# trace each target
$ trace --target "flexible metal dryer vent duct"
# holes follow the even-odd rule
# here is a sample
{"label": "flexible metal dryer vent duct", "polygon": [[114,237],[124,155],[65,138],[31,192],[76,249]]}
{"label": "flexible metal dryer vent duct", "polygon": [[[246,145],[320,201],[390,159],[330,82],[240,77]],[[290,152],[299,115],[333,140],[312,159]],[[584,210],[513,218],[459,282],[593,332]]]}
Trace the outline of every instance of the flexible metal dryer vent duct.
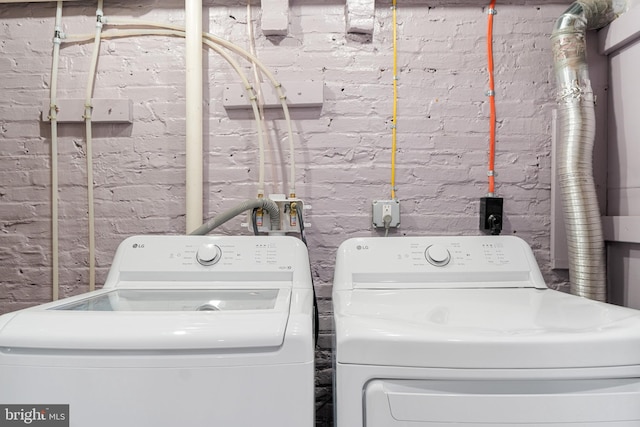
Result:
{"label": "flexible metal dryer vent duct", "polygon": [[594,97],[590,81],[586,59],[586,31],[602,28],[617,17],[611,0],[580,0],[573,3],[556,22],[552,35],[552,41],[558,92],[558,125],[559,131],[558,176],[562,199],[569,255],[569,269],[572,294],[602,301],[606,300],[606,279],[605,250],[600,213],[595,188],[592,163],[595,134],[595,120]]}

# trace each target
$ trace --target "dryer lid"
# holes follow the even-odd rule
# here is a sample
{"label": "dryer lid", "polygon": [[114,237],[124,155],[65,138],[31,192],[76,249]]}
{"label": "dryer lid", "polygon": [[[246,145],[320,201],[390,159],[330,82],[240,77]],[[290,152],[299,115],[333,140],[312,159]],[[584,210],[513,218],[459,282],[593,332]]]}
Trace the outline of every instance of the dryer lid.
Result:
{"label": "dryer lid", "polygon": [[0,347],[43,349],[89,350],[198,350],[239,349],[253,347],[271,348],[282,346],[288,319],[291,290],[286,288],[276,289],[131,289],[103,290],[10,314],[5,322],[0,322]]}
{"label": "dryer lid", "polygon": [[357,290],[333,293],[336,328],[337,362],[347,364],[447,368],[559,368],[640,365],[640,311],[597,302],[551,290],[527,289],[453,289]]}

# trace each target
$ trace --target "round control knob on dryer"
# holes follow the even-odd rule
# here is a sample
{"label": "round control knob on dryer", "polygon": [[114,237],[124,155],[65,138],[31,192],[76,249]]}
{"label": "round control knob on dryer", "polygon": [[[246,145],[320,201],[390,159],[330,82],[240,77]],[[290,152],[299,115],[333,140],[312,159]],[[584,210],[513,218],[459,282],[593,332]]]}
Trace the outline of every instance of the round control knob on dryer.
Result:
{"label": "round control knob on dryer", "polygon": [[435,244],[428,247],[425,251],[425,257],[427,261],[431,264],[435,266],[445,266],[450,262],[451,258],[449,251],[442,245]]}
{"label": "round control knob on dryer", "polygon": [[217,263],[221,259],[222,253],[221,248],[214,244],[202,244],[198,250],[196,256],[197,262],[205,266],[209,266]]}

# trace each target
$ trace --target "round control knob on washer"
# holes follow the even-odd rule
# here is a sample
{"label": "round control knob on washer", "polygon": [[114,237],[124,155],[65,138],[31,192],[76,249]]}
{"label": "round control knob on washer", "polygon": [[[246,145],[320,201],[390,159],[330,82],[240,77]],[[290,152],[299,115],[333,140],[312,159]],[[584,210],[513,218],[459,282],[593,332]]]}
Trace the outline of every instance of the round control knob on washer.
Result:
{"label": "round control knob on washer", "polygon": [[202,244],[198,250],[196,255],[196,259],[201,265],[208,266],[216,264],[221,258],[222,254],[221,248],[214,244]]}
{"label": "round control knob on washer", "polygon": [[435,244],[428,247],[425,251],[425,257],[428,262],[433,265],[441,267],[446,265],[451,261],[451,256],[448,250],[442,245]]}

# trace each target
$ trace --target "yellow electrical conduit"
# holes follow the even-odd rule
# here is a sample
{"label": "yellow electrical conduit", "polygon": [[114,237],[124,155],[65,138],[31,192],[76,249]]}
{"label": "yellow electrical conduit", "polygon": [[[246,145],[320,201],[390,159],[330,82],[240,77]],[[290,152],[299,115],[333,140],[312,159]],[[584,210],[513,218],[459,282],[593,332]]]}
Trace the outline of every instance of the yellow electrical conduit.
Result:
{"label": "yellow electrical conduit", "polygon": [[392,129],[391,167],[391,199],[396,199],[396,185],[395,181],[396,169],[397,133],[397,108],[398,92],[397,83],[398,79],[397,70],[397,23],[396,0],[393,0],[392,5],[393,49],[393,106]]}
{"label": "yellow electrical conduit", "polygon": [[[203,42],[213,49],[227,60],[231,64],[233,60],[223,51],[218,46],[222,46],[238,54],[256,65],[270,81],[278,94],[284,114],[287,125],[287,129],[289,141],[290,161],[290,176],[289,189],[290,197],[295,197],[295,161],[293,135],[290,114],[286,101],[286,97],[282,89],[282,85],[278,82],[273,74],[254,56],[245,50],[228,41],[217,37],[210,33],[203,33]],[[127,37],[145,35],[164,35],[184,37],[185,28],[175,25],[147,21],[129,20],[110,17],[103,20],[104,25],[113,26],[140,26],[164,29],[161,31],[152,31],[151,29],[139,30],[107,30],[102,33],[102,38]],[[87,35],[68,36],[65,42],[74,42],[87,41]],[[247,89],[253,90],[252,86],[243,80]],[[264,170],[262,165],[262,179],[264,179]],[[252,98],[255,98],[255,94],[252,94]]]}

